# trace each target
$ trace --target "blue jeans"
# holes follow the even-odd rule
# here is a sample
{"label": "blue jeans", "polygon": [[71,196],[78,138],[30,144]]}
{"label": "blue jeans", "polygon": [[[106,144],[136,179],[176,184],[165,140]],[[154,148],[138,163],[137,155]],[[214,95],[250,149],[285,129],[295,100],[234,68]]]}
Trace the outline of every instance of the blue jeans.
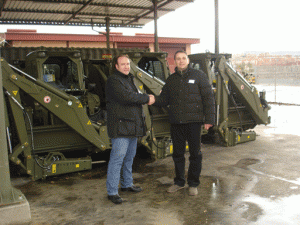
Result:
{"label": "blue jeans", "polygon": [[107,191],[108,195],[118,195],[118,186],[121,179],[121,187],[124,188],[131,187],[133,184],[132,172],[132,168],[133,160],[136,154],[137,138],[112,138],[112,149],[110,154],[110,158],[108,166],[107,177],[107,183],[106,181]]}

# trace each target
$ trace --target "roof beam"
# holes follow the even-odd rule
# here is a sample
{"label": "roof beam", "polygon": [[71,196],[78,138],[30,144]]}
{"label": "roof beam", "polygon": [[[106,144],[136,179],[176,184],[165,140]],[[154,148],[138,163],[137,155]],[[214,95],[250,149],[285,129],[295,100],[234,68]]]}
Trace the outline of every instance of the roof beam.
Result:
{"label": "roof beam", "polygon": [[[72,15],[75,13],[68,11],[48,10],[39,10],[31,9],[27,10],[17,9],[4,9],[3,12],[15,12],[34,13],[53,14],[63,14]],[[116,18],[136,18],[136,16],[132,15],[113,14],[99,13],[80,12],[78,12],[77,15],[84,16],[100,16]],[[146,19],[150,19],[151,20],[155,18],[151,17],[143,17]]]}
{"label": "roof beam", "polygon": [[93,0],[89,0],[88,2],[84,3],[82,7],[72,15],[69,19],[65,21],[65,24],[68,24],[70,21],[71,20],[75,18],[77,14],[81,12],[83,10],[90,4],[91,4]]}
{"label": "roof beam", "polygon": [[[128,25],[134,22],[137,22],[139,19],[144,17],[148,15],[153,12],[154,12],[154,7],[152,7],[152,9],[145,13],[139,16],[134,20],[133,20],[125,24]],[[174,1],[187,1],[191,2],[189,1],[193,2],[195,0],[167,0],[167,1],[163,3],[158,5],[157,8],[158,9],[159,9],[164,6]]]}
{"label": "roof beam", "polygon": [[2,14],[4,8],[7,1],[8,0],[3,0],[5,1],[0,1],[0,16],[1,18]]}
{"label": "roof beam", "polygon": [[[93,2],[88,5],[93,6],[109,7],[122,8],[138,9],[145,10],[150,10],[154,8],[152,7],[147,7],[130,5],[120,4],[101,3],[97,3]],[[86,3],[86,1],[82,0],[75,1],[73,0],[37,0],[33,2],[40,3],[50,3],[57,4],[61,3],[68,4],[80,4],[82,5]],[[162,8],[158,9],[161,11],[175,11],[174,9]],[[20,0],[18,1],[32,2],[32,0]],[[189,2],[194,0],[178,0],[181,1],[185,1]]]}
{"label": "roof beam", "polygon": [[[21,20],[7,19],[0,19],[0,24],[8,24],[33,25],[58,25],[77,26],[91,26],[91,22],[70,22],[67,24],[63,23],[65,22],[60,21],[42,20],[44,21],[38,20],[25,20],[19,21]],[[115,23],[111,23],[110,26],[111,27],[124,27],[135,28],[139,28],[143,27],[143,24],[136,24],[128,25]],[[104,23],[93,23],[93,25],[100,27],[104,27],[107,25]]]}

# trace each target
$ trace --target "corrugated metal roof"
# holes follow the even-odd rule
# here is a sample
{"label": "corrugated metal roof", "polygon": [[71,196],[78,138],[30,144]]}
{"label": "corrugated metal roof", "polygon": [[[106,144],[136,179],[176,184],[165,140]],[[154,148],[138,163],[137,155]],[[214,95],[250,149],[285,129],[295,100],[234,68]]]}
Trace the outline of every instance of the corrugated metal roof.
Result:
{"label": "corrugated metal roof", "polygon": [[[106,23],[106,18],[110,18],[110,27],[140,27],[153,20],[154,20],[154,8],[151,0],[33,0],[2,0],[0,3],[0,24],[6,24],[59,25],[88,26],[95,25],[93,26],[103,27]],[[189,3],[194,2],[194,0],[157,0],[158,4],[157,16],[160,17],[181,7]]]}

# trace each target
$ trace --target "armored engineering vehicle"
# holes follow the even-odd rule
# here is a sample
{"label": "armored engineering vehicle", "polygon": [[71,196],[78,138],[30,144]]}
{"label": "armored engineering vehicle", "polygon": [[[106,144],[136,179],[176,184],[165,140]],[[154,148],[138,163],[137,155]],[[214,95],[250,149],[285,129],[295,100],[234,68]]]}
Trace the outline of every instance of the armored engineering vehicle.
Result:
{"label": "armored engineering vehicle", "polygon": [[[6,107],[6,128],[9,147],[9,158],[12,163],[16,164],[35,180],[59,174],[91,169],[92,163],[91,154],[98,153],[111,149],[111,142],[107,135],[105,93],[105,84],[107,77],[112,71],[112,55],[120,54],[120,51],[106,53],[104,49],[75,49],[53,48],[3,48],[1,64]],[[164,80],[169,74],[167,66],[165,53],[152,53],[145,51],[126,52],[132,60],[131,65],[131,71],[136,77],[136,85],[142,93],[146,91],[159,94]],[[167,115],[150,117],[149,107],[144,106],[147,128],[147,135],[138,141],[153,158],[163,158],[170,154],[170,139]]]}
{"label": "armored engineering vehicle", "polygon": [[197,54],[189,55],[190,63],[193,68],[203,70],[207,75],[215,93],[216,113],[216,124],[211,131],[225,146],[233,146],[240,143],[256,140],[256,133],[252,129],[259,124],[269,124],[271,119],[268,115],[268,111],[270,107],[265,99],[266,95],[265,91],[258,92],[258,90],[252,85],[240,74],[234,70],[229,61],[231,54],[221,54],[206,53],[202,54]]}
{"label": "armored engineering vehicle", "polygon": [[[41,179],[55,175],[91,169],[93,163],[91,155],[105,152],[111,150],[111,142],[107,135],[106,118],[105,85],[107,78],[113,71],[112,57],[118,54],[127,53],[131,60],[131,72],[135,77],[135,84],[141,92],[150,94],[159,95],[165,81],[170,74],[166,60],[167,52],[155,53],[141,50],[78,48],[17,48],[11,47],[2,49],[1,66],[5,99],[5,109],[6,127],[10,161],[31,176],[33,180]],[[226,56],[209,54],[190,55],[192,67],[201,69],[207,74],[215,92],[217,111],[216,125],[207,133],[213,137],[218,136],[226,146],[232,146],[246,141],[255,140],[256,135],[254,131],[247,131],[259,124],[269,124],[268,107],[265,98],[265,93],[258,94],[256,89],[231,68],[227,61]],[[147,132],[146,136],[138,140],[139,146],[154,159],[165,158],[173,152],[168,119],[168,108],[161,108],[145,105],[144,110],[146,118]]]}

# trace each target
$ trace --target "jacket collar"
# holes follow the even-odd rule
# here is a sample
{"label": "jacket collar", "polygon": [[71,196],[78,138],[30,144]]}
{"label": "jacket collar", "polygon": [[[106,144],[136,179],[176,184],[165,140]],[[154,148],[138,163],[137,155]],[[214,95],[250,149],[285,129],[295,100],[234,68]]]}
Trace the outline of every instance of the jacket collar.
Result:
{"label": "jacket collar", "polygon": [[186,70],[182,71],[178,70],[177,66],[175,69],[175,72],[179,75],[184,77],[184,76],[188,75],[189,72],[192,67],[189,65],[191,64],[189,64]]}
{"label": "jacket collar", "polygon": [[127,75],[124,74],[117,70],[115,70],[115,74],[122,77],[123,78],[127,78],[125,79],[131,78],[134,76],[130,73]]}

